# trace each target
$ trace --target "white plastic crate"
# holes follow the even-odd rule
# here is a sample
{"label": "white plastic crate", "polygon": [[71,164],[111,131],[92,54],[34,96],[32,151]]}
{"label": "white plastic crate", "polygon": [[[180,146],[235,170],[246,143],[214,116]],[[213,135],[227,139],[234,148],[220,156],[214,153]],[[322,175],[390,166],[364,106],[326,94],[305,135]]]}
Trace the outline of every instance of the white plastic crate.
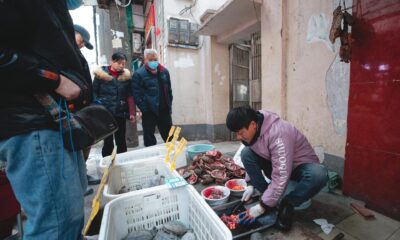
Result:
{"label": "white plastic crate", "polygon": [[[107,185],[105,185],[103,192],[106,201],[109,201],[118,197],[129,194],[127,193],[117,194],[123,186],[133,189],[136,185],[144,185],[150,182],[154,178],[155,174],[155,170],[157,169],[159,175],[163,175],[166,179],[179,176],[179,174],[175,171],[170,171],[169,164],[164,162],[164,158],[156,157],[157,158],[152,158],[140,160],[135,161],[128,164],[118,165],[114,166],[109,173],[109,177]],[[135,191],[141,191],[142,189]]]}
{"label": "white plastic crate", "polygon": [[[157,157],[161,157],[165,158],[167,151],[165,144],[160,144],[153,146],[144,148],[123,153],[117,154],[115,160],[115,165],[120,165],[133,162],[133,161],[151,158]],[[182,153],[177,156],[176,165],[177,168],[183,167],[187,165],[186,157],[185,153],[186,151],[186,147]],[[111,160],[110,156],[106,156],[100,160],[99,166],[101,172],[105,168],[109,166]],[[170,155],[171,160],[174,154],[174,150]]]}
{"label": "white plastic crate", "polygon": [[161,228],[164,223],[177,220],[182,222],[187,227],[193,230],[197,240],[228,240],[232,239],[232,235],[230,231],[219,218],[215,213],[200,196],[194,188],[190,185],[174,189],[170,189],[166,185],[147,189],[146,191],[130,193],[130,194],[112,201],[108,203],[105,207],[99,236],[99,240],[119,240],[125,238],[129,232],[144,230],[150,230],[154,227]]}

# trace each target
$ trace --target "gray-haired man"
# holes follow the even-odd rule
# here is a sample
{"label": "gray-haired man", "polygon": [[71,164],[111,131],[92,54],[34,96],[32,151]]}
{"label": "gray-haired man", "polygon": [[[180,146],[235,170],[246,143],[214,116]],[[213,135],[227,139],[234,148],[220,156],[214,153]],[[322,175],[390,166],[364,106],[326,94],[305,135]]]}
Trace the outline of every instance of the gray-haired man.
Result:
{"label": "gray-haired man", "polygon": [[158,55],[156,49],[146,49],[144,52],[144,66],[143,66],[135,72],[133,76],[132,89],[136,105],[142,113],[143,137],[145,146],[151,146],[157,143],[156,139],[154,135],[155,131],[155,126],[157,126],[164,141],[167,140],[169,130],[172,126],[171,111],[173,97],[172,93],[170,77],[168,70],[158,62]]}

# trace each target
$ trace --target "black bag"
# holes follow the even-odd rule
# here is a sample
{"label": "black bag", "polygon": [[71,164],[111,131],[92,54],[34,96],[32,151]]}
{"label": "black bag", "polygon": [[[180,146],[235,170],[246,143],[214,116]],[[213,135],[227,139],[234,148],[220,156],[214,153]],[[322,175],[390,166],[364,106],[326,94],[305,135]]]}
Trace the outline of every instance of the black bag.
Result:
{"label": "black bag", "polygon": [[[67,149],[72,151],[75,150],[80,150],[92,145],[102,140],[111,135],[118,130],[118,126],[116,121],[109,111],[104,107],[100,105],[90,105],[72,114],[72,119],[68,120],[75,120],[80,126],[80,128],[72,128],[71,131],[66,130],[64,135],[64,144]],[[71,138],[70,133],[73,133]]]}
{"label": "black bag", "polygon": [[110,112],[104,107],[100,105],[93,105],[87,106],[73,113],[69,112],[66,101],[64,98],[58,105],[51,95],[47,94],[36,94],[35,96],[38,101],[45,107],[52,117],[54,121],[58,124],[63,137],[63,143],[66,149],[73,151],[81,150],[94,144],[102,140],[116,132],[119,129],[116,121]]}

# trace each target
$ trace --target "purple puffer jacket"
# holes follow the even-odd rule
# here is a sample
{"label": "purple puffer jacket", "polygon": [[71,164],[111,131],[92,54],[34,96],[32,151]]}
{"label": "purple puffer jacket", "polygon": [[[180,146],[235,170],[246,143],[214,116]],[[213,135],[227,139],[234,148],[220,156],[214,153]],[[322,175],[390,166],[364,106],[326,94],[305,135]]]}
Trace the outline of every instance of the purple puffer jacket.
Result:
{"label": "purple puffer jacket", "polygon": [[264,118],[258,139],[250,148],[258,155],[265,159],[269,159],[272,163],[272,175],[271,173],[272,182],[265,191],[262,196],[263,203],[270,207],[275,207],[279,199],[284,192],[289,181],[293,169],[304,163],[319,163],[319,160],[309,142],[301,132],[288,122],[281,119],[277,114],[264,110],[258,111],[263,114]]}

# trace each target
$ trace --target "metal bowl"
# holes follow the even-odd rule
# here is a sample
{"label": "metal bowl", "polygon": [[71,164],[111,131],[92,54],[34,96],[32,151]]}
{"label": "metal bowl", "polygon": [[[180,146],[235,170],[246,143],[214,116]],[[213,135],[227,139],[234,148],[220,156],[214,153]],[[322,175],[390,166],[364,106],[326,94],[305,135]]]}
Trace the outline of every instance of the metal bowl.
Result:
{"label": "metal bowl", "polygon": [[[228,180],[225,184],[225,187],[228,188],[233,196],[242,196],[247,186],[247,184],[245,180],[243,179],[230,179],[232,180]],[[235,190],[231,189],[232,185],[239,185],[244,187],[243,190]]]}
{"label": "metal bowl", "polygon": [[[206,188],[201,191],[201,195],[206,201],[210,206],[217,206],[225,203],[228,201],[230,193],[230,190],[227,188],[223,186],[219,186],[215,185],[217,186],[211,186]],[[205,196],[205,193],[209,191],[211,190],[209,189],[217,189],[223,192],[223,197],[219,199],[211,199]]]}

